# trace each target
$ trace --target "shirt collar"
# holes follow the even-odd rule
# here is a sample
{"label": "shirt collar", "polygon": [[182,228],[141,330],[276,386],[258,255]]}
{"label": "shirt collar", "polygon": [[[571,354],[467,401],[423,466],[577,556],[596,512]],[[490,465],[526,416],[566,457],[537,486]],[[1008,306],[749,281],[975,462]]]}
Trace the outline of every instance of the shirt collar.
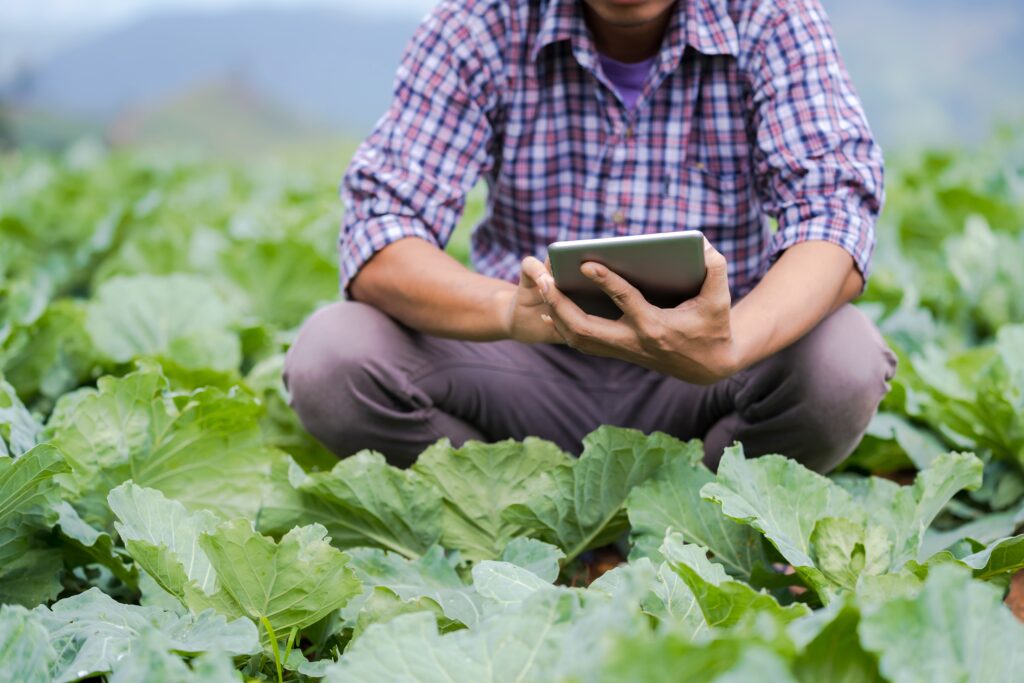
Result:
{"label": "shirt collar", "polygon": [[[706,55],[736,55],[738,51],[738,35],[736,27],[726,11],[724,0],[677,0],[661,49],[661,61],[678,64],[687,44]],[[586,27],[581,6],[582,0],[549,0],[543,11],[540,27],[531,54],[531,60],[536,61],[544,48],[556,42],[588,37],[589,32]]]}

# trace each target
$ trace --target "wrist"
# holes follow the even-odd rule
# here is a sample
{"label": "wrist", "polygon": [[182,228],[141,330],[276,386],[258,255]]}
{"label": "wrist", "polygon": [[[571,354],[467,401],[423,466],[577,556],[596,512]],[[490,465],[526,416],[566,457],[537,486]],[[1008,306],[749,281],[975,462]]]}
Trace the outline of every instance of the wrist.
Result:
{"label": "wrist", "polygon": [[492,296],[492,326],[495,340],[513,339],[513,301],[515,294],[515,285],[497,288]]}

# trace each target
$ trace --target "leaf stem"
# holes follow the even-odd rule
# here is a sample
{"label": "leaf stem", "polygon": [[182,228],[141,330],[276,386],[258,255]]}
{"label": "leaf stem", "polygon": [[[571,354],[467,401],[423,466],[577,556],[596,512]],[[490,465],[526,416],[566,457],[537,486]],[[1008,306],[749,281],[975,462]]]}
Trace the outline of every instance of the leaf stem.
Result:
{"label": "leaf stem", "polygon": [[274,657],[274,661],[276,669],[278,683],[283,683],[283,674],[278,642],[274,631],[269,621],[266,616],[260,614],[260,620],[264,627],[270,639],[271,646]]}

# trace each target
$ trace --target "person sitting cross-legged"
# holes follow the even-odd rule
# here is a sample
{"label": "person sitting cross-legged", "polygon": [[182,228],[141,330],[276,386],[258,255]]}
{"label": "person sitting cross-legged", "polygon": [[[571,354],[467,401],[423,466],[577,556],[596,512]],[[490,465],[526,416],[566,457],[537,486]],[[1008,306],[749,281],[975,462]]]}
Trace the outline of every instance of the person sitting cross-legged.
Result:
{"label": "person sitting cross-legged", "polygon": [[[707,463],[713,468],[727,445],[742,441],[748,455],[780,452],[825,473],[853,452],[896,370],[895,358],[872,323],[850,303],[864,288],[874,244],[874,225],[883,201],[883,164],[819,0],[443,0],[421,24],[401,60],[391,106],[356,154],[342,184],[345,217],[340,237],[341,283],[347,299],[319,310],[303,325],[286,359],[285,378],[294,409],[309,432],[340,457],[370,447],[403,467],[437,439],[492,441],[536,435],[578,454],[582,437],[603,423],[703,440]],[[707,275],[699,295],[671,310],[654,307],[627,281],[597,263],[584,265],[583,272],[608,293],[624,313],[618,321],[586,315],[558,289],[543,259],[553,241],[683,230],[705,233]],[[472,271],[443,251],[461,215],[467,194],[482,177],[489,189],[484,217],[472,235]]]}

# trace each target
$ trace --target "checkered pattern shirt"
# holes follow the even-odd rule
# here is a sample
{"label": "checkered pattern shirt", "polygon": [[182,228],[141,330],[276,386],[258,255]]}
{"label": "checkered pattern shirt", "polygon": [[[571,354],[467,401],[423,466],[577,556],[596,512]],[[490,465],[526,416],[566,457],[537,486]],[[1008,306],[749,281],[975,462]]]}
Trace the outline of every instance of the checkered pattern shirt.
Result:
{"label": "checkered pattern shirt", "polygon": [[477,272],[517,282],[521,258],[532,254],[542,259],[553,241],[698,228],[727,257],[733,296],[746,294],[786,248],[806,240],[823,240],[843,247],[866,278],[874,245],[874,225],[883,197],[883,161],[837,49],[828,18],[818,0],[678,0],[644,90],[632,111],[625,107],[602,70],[578,0],[443,0],[421,23],[404,55],[396,77],[393,103],[356,154],[341,186],[347,208],[339,240],[342,289],[377,251],[404,237],[417,237],[443,248],[460,218],[468,191],[483,177],[489,189],[485,215],[472,234],[471,257]]}

